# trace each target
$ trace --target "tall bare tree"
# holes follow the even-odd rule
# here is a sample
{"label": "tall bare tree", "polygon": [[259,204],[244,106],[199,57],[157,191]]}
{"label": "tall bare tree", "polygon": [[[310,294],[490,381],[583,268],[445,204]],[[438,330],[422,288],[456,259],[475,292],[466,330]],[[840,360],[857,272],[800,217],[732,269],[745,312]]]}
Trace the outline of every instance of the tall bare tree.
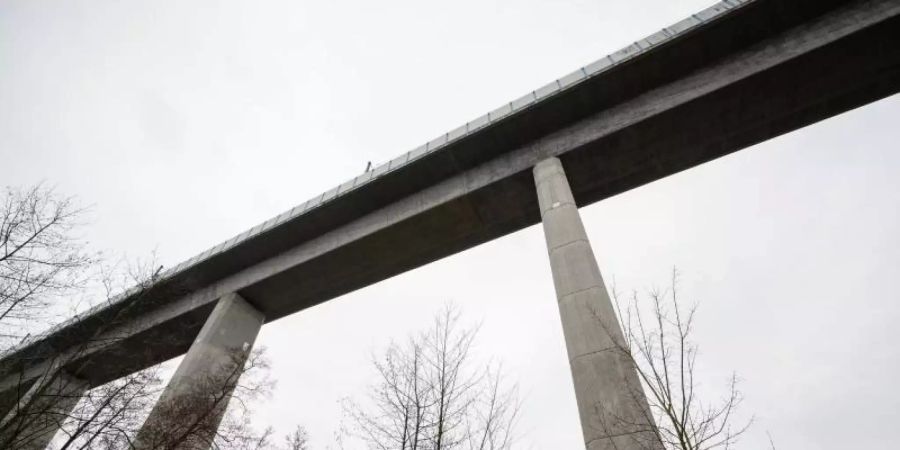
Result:
{"label": "tall bare tree", "polygon": [[476,449],[481,450],[511,449],[514,439],[519,405],[516,386],[507,386],[498,365],[481,365],[471,353],[479,329],[461,327],[459,311],[449,306],[437,316],[429,329],[412,336],[403,344],[391,344],[381,357],[374,358],[374,364],[379,376],[378,382],[373,386],[365,403],[347,400],[344,404],[345,417],[349,422],[349,434],[375,449],[414,450]]}
{"label": "tall bare tree", "polygon": [[[0,418],[0,449],[35,449],[49,440],[48,433],[61,428],[63,438],[56,443],[60,449],[130,449],[146,415],[155,404],[161,390],[159,367],[154,367],[88,390],[86,382],[66,374],[79,371],[80,360],[92,346],[105,345],[122,338],[115,330],[124,325],[131,304],[153,302],[160,293],[160,265],[153,263],[131,265],[124,270],[101,270],[102,262],[86,250],[86,244],[78,235],[84,210],[77,207],[73,199],[60,196],[51,189],[37,186],[27,189],[6,188],[0,206],[0,336],[5,337],[0,350],[10,349],[28,331],[47,327],[51,318],[43,312],[49,309],[61,312],[73,310],[90,293],[99,293],[101,301],[112,301],[117,291],[128,289],[130,303],[120,305],[116,314],[87,337],[84,342],[64,352],[53,354],[38,377],[22,377],[12,409]],[[222,379],[204,380],[205,397],[170,406],[172,414],[182,415],[175,421],[186,425],[173,438],[160,440],[160,445],[151,448],[187,448],[189,443],[204,440],[207,447],[226,449],[251,449],[266,445],[272,430],[256,431],[249,418],[251,404],[266,392],[271,383],[267,376],[267,366],[260,353],[254,353],[248,364],[237,366]],[[233,398],[221,424],[213,429],[206,417],[217,417],[233,392]],[[99,287],[90,286],[88,275],[102,273]],[[178,286],[165,286],[165,295],[178,295]],[[28,362],[6,366],[16,371],[28,368]],[[2,377],[15,377],[18,372],[4,373]]]}
{"label": "tall bare tree", "polygon": [[[641,379],[644,392],[634,392],[635,397],[646,395],[649,402],[654,425],[652,430],[669,450],[707,450],[732,448],[753,420],[738,421],[734,415],[743,398],[738,386],[738,378],[733,373],[728,382],[726,395],[722,399],[710,400],[699,392],[695,375],[698,347],[692,338],[697,309],[696,305],[684,306],[678,292],[678,273],[674,269],[668,290],[651,290],[645,302],[635,291],[626,300],[614,290],[613,297],[624,328],[624,342],[614,339],[617,349],[634,364]],[[622,420],[614,417],[610,420]]]}
{"label": "tall bare tree", "polygon": [[60,196],[52,189],[38,185],[27,189],[6,188],[0,199],[0,349],[13,345],[29,331],[28,325],[45,318],[47,309],[56,302],[65,302],[68,296],[84,286],[87,271],[96,262],[96,258],[85,250],[85,244],[74,232],[83,216],[84,210],[76,205],[72,198]]}

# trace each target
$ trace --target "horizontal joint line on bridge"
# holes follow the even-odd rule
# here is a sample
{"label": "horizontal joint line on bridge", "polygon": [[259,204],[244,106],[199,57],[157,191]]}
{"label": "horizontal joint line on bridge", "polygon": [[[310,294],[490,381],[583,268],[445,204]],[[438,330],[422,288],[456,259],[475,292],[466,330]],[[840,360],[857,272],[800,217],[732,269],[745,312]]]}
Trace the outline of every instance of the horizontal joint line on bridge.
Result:
{"label": "horizontal joint line on bridge", "polygon": [[553,247],[549,248],[549,253],[553,254],[552,253],[563,248],[564,247],[572,245],[579,243],[583,243],[588,245],[590,248],[590,242],[586,237],[584,238],[580,238],[560,244]]}
{"label": "horizontal joint line on bridge", "polygon": [[556,202],[548,208],[545,210],[541,211],[541,214],[542,220],[546,213],[560,208],[566,206],[571,206],[577,209],[577,205],[573,202],[567,201],[563,202]]}
{"label": "horizontal joint line on bridge", "polygon": [[558,302],[568,301],[567,297],[573,296],[593,289],[606,289],[602,286],[598,285],[594,285],[586,288],[583,288],[563,294],[560,294]]}
{"label": "horizontal joint line on bridge", "polygon": [[608,352],[614,352],[622,350],[617,347],[611,346],[612,347],[607,347],[597,350],[577,355],[570,358],[570,362],[573,362],[582,359],[586,357]]}

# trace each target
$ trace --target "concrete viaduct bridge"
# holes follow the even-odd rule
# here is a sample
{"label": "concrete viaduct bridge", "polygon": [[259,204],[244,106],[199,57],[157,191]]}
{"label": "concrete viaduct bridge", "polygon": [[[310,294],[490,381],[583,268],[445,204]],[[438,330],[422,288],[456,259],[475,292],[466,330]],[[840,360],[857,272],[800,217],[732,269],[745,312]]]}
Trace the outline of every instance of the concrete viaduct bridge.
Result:
{"label": "concrete viaduct bridge", "polygon": [[[543,221],[586,446],[590,449],[636,448],[631,441],[611,437],[602,429],[603,415],[594,406],[605,405],[626,416],[640,413],[647,403],[627,399],[628,385],[638,382],[632,369],[605,350],[620,330],[578,214],[578,208],[888,96],[900,91],[900,0],[725,0],[533,91],[307,201],[167,271],[148,289],[132,290],[33,339],[2,356],[0,366],[0,415],[5,415],[49,374],[73,380],[72,396],[57,401],[56,409],[71,408],[83,390],[187,353],[160,402],[185,395],[199,375],[225,358],[224,348],[251,346],[261,325]],[[57,428],[48,427],[41,445],[45,445]],[[609,327],[598,325],[596,312]],[[147,424],[159,419],[153,412]]]}

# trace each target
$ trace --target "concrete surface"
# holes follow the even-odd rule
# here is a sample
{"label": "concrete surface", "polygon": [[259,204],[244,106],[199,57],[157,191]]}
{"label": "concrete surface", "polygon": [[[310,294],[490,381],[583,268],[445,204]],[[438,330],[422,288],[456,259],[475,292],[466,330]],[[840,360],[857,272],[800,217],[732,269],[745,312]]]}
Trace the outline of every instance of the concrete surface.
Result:
{"label": "concrete surface", "polygon": [[[142,427],[135,442],[135,448],[158,448],[151,443],[160,443],[159,438],[168,439],[182,431],[190,434],[192,442],[198,437],[202,441],[211,442],[213,435],[206,432],[216,429],[223,415],[232,391],[237,382],[254,342],[265,319],[262,314],[237,294],[227,294],[218,301],[212,313],[187,353]],[[185,424],[196,420],[205,423],[195,432]],[[209,397],[224,398],[224,401],[204,404]],[[186,410],[187,414],[173,414],[173,405],[180,413]],[[178,447],[194,449],[200,447],[183,445]]]}
{"label": "concrete surface", "polygon": [[585,230],[561,162],[556,158],[550,158],[537,164],[534,169],[534,176],[547,247],[570,364],[586,448],[590,450],[662,450],[663,446],[653,433],[645,432],[653,427],[653,420],[635,368],[625,352],[628,348]]}

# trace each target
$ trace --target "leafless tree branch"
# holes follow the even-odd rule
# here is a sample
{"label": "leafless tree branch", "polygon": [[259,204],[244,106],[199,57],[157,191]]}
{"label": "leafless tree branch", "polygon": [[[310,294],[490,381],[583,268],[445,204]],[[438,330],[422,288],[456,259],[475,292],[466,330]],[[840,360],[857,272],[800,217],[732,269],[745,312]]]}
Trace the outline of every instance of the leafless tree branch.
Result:
{"label": "leafless tree branch", "polygon": [[370,391],[367,404],[346,400],[344,404],[345,419],[349,422],[349,435],[364,442],[372,449],[410,450],[443,449],[498,450],[512,448],[519,408],[517,387],[507,387],[500,365],[491,364],[479,369],[472,355],[472,348],[479,328],[463,328],[460,323],[460,312],[450,305],[438,314],[430,328],[409,338],[404,344],[393,344],[380,356],[372,359],[380,378]]}
{"label": "leafless tree branch", "polygon": [[735,424],[735,414],[743,398],[738,386],[738,378],[733,374],[729,381],[727,395],[718,401],[708,401],[697,396],[695,373],[698,346],[692,341],[697,305],[683,306],[678,291],[678,272],[673,270],[669,289],[665,291],[653,290],[649,292],[649,302],[643,301],[636,292],[626,300],[613,289],[613,299],[624,328],[625,342],[616,344],[617,350],[635,366],[642,383],[641,391],[632,393],[634,398],[641,398],[646,392],[654,425],[653,432],[668,450],[707,450],[732,448],[739,438],[750,426],[752,420]]}

